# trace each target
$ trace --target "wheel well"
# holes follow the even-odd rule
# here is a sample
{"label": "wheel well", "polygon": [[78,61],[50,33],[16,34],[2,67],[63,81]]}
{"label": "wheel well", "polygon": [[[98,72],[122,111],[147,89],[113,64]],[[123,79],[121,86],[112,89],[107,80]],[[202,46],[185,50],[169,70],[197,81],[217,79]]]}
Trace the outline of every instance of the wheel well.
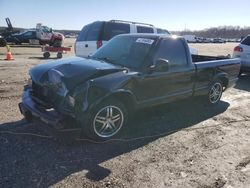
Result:
{"label": "wheel well", "polygon": [[116,93],[110,96],[111,98],[114,97],[118,100],[124,104],[129,111],[129,112],[133,111],[135,106],[134,107],[135,103],[134,100],[130,94],[126,93]]}
{"label": "wheel well", "polygon": [[223,87],[227,88],[228,84],[228,79],[224,77],[219,78],[220,81],[222,81]]}

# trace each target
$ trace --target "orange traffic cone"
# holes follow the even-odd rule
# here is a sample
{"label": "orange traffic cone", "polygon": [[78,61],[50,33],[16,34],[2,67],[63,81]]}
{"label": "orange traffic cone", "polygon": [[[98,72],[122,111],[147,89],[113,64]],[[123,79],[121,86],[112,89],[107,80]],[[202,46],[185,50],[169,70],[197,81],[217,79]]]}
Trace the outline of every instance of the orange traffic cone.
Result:
{"label": "orange traffic cone", "polygon": [[9,51],[8,53],[7,51],[6,58],[5,60],[14,60],[14,59],[11,52]]}
{"label": "orange traffic cone", "polygon": [[6,60],[14,60],[13,55],[12,57],[11,49],[9,45],[6,45],[7,52],[6,57],[5,61]]}

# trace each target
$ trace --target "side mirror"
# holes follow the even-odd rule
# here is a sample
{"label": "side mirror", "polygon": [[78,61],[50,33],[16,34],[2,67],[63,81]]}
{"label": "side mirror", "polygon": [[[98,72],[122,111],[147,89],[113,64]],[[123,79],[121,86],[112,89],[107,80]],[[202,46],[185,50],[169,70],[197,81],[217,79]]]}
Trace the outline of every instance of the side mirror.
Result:
{"label": "side mirror", "polygon": [[169,70],[169,61],[164,59],[158,58],[160,59],[157,59],[156,63],[153,65],[149,67],[149,72],[165,72]]}

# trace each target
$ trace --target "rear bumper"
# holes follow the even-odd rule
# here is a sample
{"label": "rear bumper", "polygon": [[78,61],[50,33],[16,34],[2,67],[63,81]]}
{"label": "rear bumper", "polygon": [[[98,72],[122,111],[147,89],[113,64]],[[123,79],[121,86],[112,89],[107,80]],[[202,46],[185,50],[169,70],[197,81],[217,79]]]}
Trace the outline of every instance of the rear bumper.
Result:
{"label": "rear bumper", "polygon": [[71,128],[66,128],[66,122],[75,125],[72,127],[76,126],[75,122],[71,122],[67,121],[68,119],[67,115],[65,115],[61,114],[54,110],[49,110],[38,104],[33,100],[30,94],[30,90],[29,89],[23,92],[22,101],[19,105],[20,112],[28,119],[31,120],[37,120],[42,122],[48,126],[56,135],[68,134],[72,135],[76,137],[80,136],[81,130],[81,128]]}

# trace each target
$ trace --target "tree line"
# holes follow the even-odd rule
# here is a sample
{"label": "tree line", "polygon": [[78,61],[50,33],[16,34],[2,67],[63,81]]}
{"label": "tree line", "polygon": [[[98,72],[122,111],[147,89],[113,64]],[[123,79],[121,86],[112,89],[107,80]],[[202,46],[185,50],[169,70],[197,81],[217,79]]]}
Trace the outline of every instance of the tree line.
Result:
{"label": "tree line", "polygon": [[[191,30],[177,31],[173,31],[170,33],[183,36],[184,35],[194,35],[198,37],[212,38],[216,38],[235,39],[239,39],[246,36],[250,34],[250,27],[231,26],[222,26],[218,27],[214,27],[202,30],[193,31]],[[67,34],[79,34],[80,31],[78,30],[56,30],[54,31],[60,32],[66,35]],[[14,28],[14,30],[20,31],[25,30],[22,28]],[[0,31],[4,30],[7,28],[5,27],[0,27]]]}
{"label": "tree line", "polygon": [[246,36],[250,34],[250,27],[231,26],[222,26],[218,27],[214,27],[202,30],[192,31],[191,30],[177,31],[172,32],[173,34],[182,35],[180,36],[187,35],[194,35],[198,37],[215,38],[223,38],[238,39]]}

